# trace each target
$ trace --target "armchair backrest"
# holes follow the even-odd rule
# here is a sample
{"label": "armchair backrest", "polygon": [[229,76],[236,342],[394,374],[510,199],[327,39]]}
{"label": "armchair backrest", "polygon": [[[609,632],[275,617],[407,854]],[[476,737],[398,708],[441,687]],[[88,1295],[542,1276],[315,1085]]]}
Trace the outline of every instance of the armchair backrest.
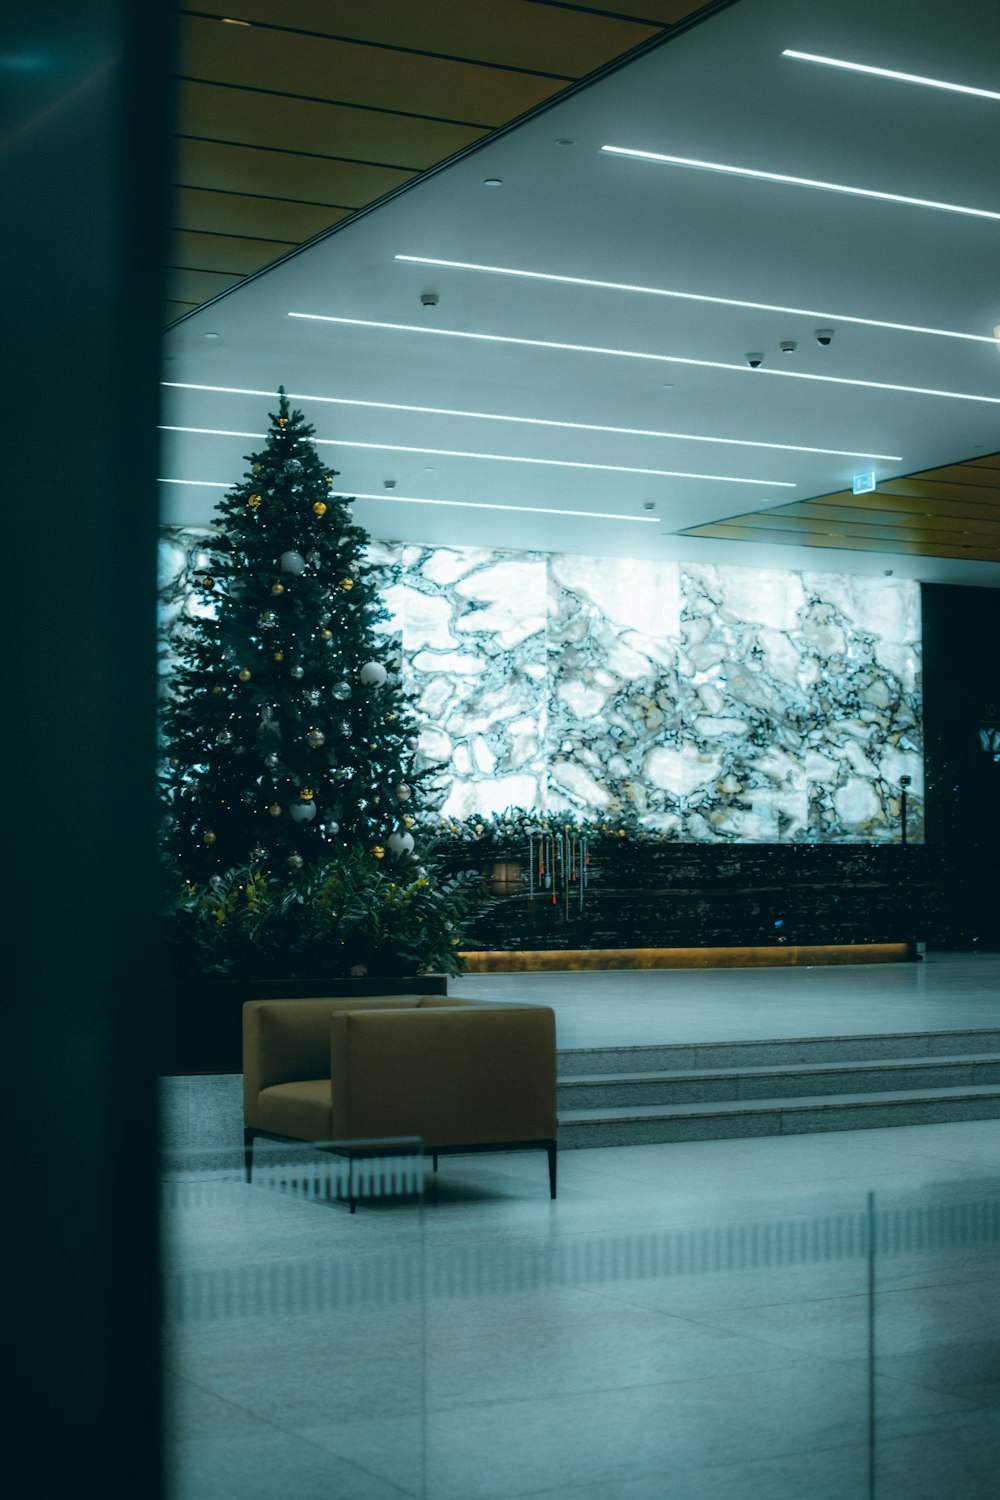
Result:
{"label": "armchair backrest", "polygon": [[244,1099],[247,1106],[253,1107],[261,1090],[275,1084],[330,1077],[330,1017],[339,1011],[414,1009],[424,1004],[449,1004],[447,998],[406,995],[356,998],[312,998],[288,1000],[263,1000],[247,1002],[243,1008]]}

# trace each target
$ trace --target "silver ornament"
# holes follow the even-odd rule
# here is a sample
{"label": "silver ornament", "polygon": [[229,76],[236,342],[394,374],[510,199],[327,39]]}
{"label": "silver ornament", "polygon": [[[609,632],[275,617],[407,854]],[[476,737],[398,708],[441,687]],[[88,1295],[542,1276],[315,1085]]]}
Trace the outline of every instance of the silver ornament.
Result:
{"label": "silver ornament", "polygon": [[304,670],[300,665],[295,665],[290,670],[290,676],[295,680],[301,680],[304,676]]}
{"label": "silver ornament", "polygon": [[359,673],[360,682],[367,686],[381,686],[386,682],[387,674],[385,667],[380,663],[372,661],[362,666]]}
{"label": "silver ornament", "polygon": [[280,558],[280,568],[282,572],[296,576],[300,575],[305,571],[306,561],[298,551],[290,550],[282,554]]}
{"label": "silver ornament", "polygon": [[406,782],[400,782],[395,789],[395,793],[397,800],[404,803],[409,800],[412,793],[411,787]]}
{"label": "silver ornament", "polygon": [[310,745],[314,749],[319,748],[325,744],[326,738],[324,732],[314,728],[309,731],[307,738]]}
{"label": "silver ornament", "polygon": [[342,681],[335,684],[331,690],[331,694],[337,701],[343,701],[349,698],[351,694],[351,689],[347,682]]}

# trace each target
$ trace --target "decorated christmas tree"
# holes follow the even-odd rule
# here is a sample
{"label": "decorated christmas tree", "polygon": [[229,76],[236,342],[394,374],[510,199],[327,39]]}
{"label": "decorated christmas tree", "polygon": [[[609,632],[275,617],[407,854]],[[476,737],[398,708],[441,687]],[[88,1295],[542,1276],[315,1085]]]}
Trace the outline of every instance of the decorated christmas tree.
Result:
{"label": "decorated christmas tree", "polygon": [[416,796],[426,772],[415,769],[416,726],[399,677],[400,657],[391,637],[375,628],[389,618],[365,553],[366,533],[352,521],[346,500],[334,492],[336,472],[323,465],[311,440],[313,429],[282,392],[263,449],[249,456],[249,471],[220,501],[218,529],[202,547],[194,583],[201,601],[171,642],[176,664],[168,677],[162,722],[166,849],[192,932],[224,971],[308,968],[375,956],[382,970],[446,965],[456,917],[469,911],[470,887],[434,887],[413,856]]}

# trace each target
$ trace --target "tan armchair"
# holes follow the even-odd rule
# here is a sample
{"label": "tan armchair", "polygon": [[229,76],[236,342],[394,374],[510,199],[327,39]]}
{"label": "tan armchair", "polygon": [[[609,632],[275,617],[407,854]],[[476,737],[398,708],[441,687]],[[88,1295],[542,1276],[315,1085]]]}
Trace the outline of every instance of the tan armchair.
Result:
{"label": "tan armchair", "polygon": [[488,1005],[452,997],[395,996],[358,999],[259,1000],[244,1004],[244,1135],[247,1181],[251,1181],[253,1145],[255,1137],[341,1144],[348,1155],[351,1143],[419,1136],[436,1169],[441,1154],[544,1148],[548,1156],[550,1196],[556,1197],[555,1018],[549,1007]]}

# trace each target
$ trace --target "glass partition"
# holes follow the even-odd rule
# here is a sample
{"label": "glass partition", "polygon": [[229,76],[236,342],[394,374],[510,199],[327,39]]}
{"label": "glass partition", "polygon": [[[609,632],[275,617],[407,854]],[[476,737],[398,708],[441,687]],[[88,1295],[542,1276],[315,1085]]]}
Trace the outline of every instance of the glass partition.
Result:
{"label": "glass partition", "polygon": [[163,1164],[164,1282],[167,1494],[173,1500],[282,1500],[289,1496],[399,1500],[400,1495],[424,1497],[424,1336],[423,1153],[419,1140],[403,1140],[310,1146],[256,1139],[251,1182],[242,1149],[180,1152]]}
{"label": "glass partition", "polygon": [[701,1200],[616,1175],[616,1152],[602,1153],[584,1194],[569,1181],[553,1205],[533,1155],[448,1158],[434,1177],[416,1142],[373,1143],[356,1158],[260,1142],[249,1186],[241,1150],[177,1163],[164,1173],[171,1500],[314,1497],[318,1500],[535,1500],[899,1500],[994,1500],[1000,1456],[1000,1180],[868,1191],[857,1188]]}

